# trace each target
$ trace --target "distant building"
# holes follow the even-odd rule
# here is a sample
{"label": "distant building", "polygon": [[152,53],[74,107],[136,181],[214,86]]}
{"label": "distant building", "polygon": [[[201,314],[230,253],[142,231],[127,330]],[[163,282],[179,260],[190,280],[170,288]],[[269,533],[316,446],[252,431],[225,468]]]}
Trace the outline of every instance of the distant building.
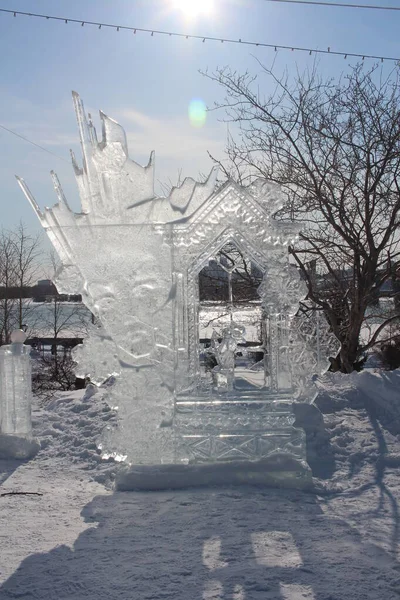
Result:
{"label": "distant building", "polygon": [[52,281],[48,279],[44,279],[42,280],[38,280],[37,285],[39,287],[44,287],[42,286],[51,287],[53,285]]}
{"label": "distant building", "polygon": [[43,279],[38,281],[37,285],[31,288],[32,292],[32,297],[34,302],[42,302],[51,301],[57,294],[57,290],[55,286],[51,280],[47,279]]}

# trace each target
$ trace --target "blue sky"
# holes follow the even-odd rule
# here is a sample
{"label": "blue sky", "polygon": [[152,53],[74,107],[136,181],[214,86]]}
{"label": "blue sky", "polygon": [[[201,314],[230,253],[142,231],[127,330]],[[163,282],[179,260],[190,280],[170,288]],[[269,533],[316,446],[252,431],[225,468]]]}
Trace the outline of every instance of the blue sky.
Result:
{"label": "blue sky", "polygon": [[[192,98],[202,98],[208,106],[222,97],[222,90],[199,74],[197,70],[227,65],[240,71],[260,72],[254,56],[269,67],[276,56],[273,50],[149,35],[102,29],[4,14],[0,14],[0,123],[43,146],[64,160],[48,154],[0,129],[0,184],[1,226],[12,229],[21,219],[32,232],[41,230],[34,214],[16,183],[14,173],[25,178],[40,206],[50,206],[56,202],[49,173],[52,168],[57,172],[72,207],[79,211],[79,200],[69,156],[70,147],[80,156],[78,136],[70,90],[77,90],[96,121],[99,108],[120,122],[127,131],[131,158],[144,164],[153,148],[156,152],[156,180],[176,180],[178,172],[192,176],[209,171],[211,165],[206,150],[222,157],[226,135],[226,126],[218,120],[218,113],[209,113],[203,128],[192,128],[188,116],[188,106]],[[173,8],[173,0],[21,0],[0,0],[0,7],[4,8],[150,28],[245,39],[294,46],[305,46],[351,52],[399,56],[398,33],[400,22],[400,12],[363,10],[271,3],[264,0],[214,0],[214,13],[188,20],[182,12]],[[277,71],[301,69],[315,59],[299,52],[279,51],[275,63]],[[323,55],[318,68],[327,76],[340,74],[351,61]],[[379,0],[387,5],[397,6],[395,0]]]}

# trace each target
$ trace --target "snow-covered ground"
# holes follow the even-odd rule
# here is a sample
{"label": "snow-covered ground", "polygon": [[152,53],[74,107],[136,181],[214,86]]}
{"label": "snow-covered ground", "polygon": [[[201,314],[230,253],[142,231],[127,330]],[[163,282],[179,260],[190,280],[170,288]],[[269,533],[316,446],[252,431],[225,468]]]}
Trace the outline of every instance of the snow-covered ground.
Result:
{"label": "snow-covered ground", "polygon": [[[316,402],[324,414],[325,427],[310,424],[308,435],[308,456],[315,478],[316,491],[312,493],[254,487],[221,487],[159,492],[115,492],[110,486],[119,464],[102,461],[96,443],[100,430],[116,419],[99,392],[90,398],[82,392],[60,393],[45,407],[36,406],[33,414],[35,431],[43,447],[34,459],[25,463],[0,461],[0,600],[16,599],[33,600],[306,600],[391,600],[400,597],[399,525],[398,504],[400,497],[400,371],[388,373],[369,371],[349,376],[329,374],[317,381],[321,392]],[[26,495],[9,492],[32,492]]]}

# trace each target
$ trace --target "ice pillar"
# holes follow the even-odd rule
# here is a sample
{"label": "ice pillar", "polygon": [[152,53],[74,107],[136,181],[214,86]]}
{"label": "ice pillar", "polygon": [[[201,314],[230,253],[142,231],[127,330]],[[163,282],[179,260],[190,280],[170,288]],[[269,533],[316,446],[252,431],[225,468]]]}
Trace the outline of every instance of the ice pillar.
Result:
{"label": "ice pillar", "polygon": [[21,330],[16,330],[11,335],[11,344],[0,348],[0,433],[3,434],[30,437],[32,433],[31,412],[32,391],[31,386],[31,369],[29,353],[30,347],[23,344],[27,335]]}

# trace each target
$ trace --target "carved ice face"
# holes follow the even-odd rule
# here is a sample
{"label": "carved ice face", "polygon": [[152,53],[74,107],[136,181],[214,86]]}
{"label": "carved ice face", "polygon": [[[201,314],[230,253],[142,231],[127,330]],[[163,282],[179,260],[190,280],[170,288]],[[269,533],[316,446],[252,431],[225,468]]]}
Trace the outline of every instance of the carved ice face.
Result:
{"label": "carved ice face", "polygon": [[112,271],[106,273],[103,281],[97,280],[87,284],[87,291],[96,314],[104,327],[118,347],[122,352],[120,358],[126,362],[131,357],[135,360],[153,356],[157,331],[163,330],[163,324],[168,321],[168,313],[172,312],[168,303],[171,287],[167,273],[161,273],[151,261],[142,261],[120,279],[112,280]]}

